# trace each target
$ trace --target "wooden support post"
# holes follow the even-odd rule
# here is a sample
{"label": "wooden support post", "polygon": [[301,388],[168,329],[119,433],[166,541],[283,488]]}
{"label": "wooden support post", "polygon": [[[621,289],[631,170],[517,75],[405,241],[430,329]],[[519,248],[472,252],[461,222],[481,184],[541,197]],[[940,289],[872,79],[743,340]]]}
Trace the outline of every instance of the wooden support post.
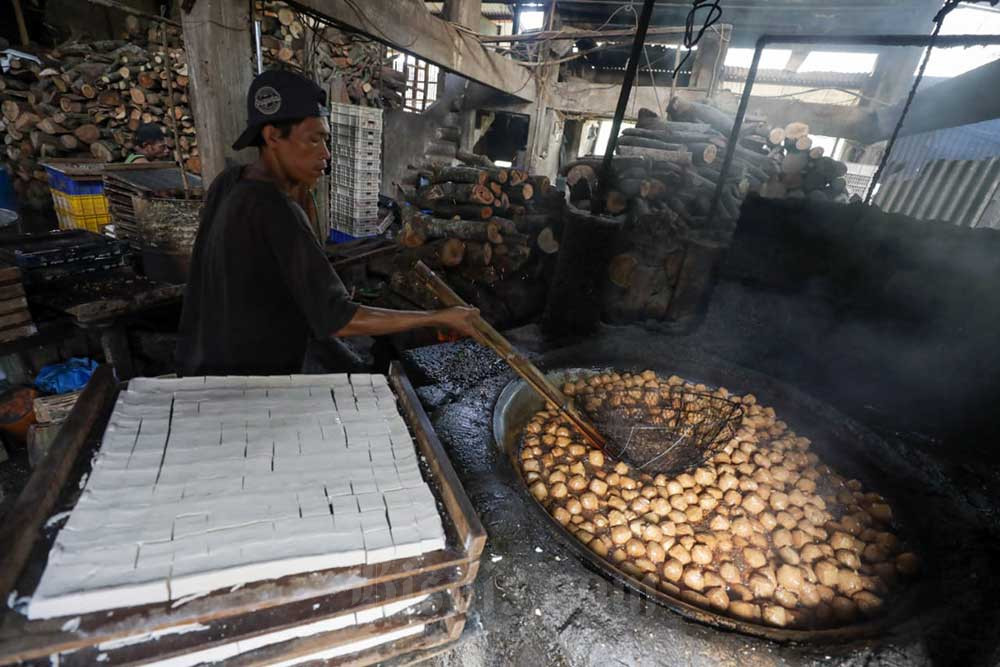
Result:
{"label": "wooden support post", "polygon": [[[924,50],[918,47],[884,47],[879,53],[869,83],[861,90],[865,96],[889,104],[896,104],[904,98],[912,86],[914,75]],[[873,106],[871,100],[861,99],[858,106]],[[879,109],[884,106],[876,103],[873,108]]]}
{"label": "wooden support post", "polygon": [[188,54],[192,103],[202,164],[202,177],[207,184],[224,170],[228,161],[246,163],[255,158],[254,149],[236,152],[230,147],[246,126],[246,95],[254,73],[252,22],[248,4],[243,0],[199,0],[189,13],[183,14],[184,43]]}
{"label": "wooden support post", "polygon": [[[464,26],[478,34],[482,17],[481,0],[444,0],[442,12],[442,18],[453,23]],[[460,132],[459,150],[471,152],[474,139],[476,112],[472,111],[465,111],[458,114],[458,124]],[[442,69],[439,76],[439,96],[443,94],[445,87],[444,77],[448,74]]]}
{"label": "wooden support post", "polygon": [[442,17],[446,20],[461,25],[474,31],[479,32],[481,16],[481,0],[445,0],[443,4]]}
{"label": "wooden support post", "polygon": [[30,45],[30,42],[23,13],[20,3],[20,0],[12,0],[12,3],[19,34],[20,41],[22,46],[26,47]]}
{"label": "wooden support post", "polygon": [[705,90],[708,95],[712,95],[718,86],[730,39],[731,31],[731,25],[724,25],[719,27],[708,30],[699,43],[692,68],[692,74],[690,86]]}

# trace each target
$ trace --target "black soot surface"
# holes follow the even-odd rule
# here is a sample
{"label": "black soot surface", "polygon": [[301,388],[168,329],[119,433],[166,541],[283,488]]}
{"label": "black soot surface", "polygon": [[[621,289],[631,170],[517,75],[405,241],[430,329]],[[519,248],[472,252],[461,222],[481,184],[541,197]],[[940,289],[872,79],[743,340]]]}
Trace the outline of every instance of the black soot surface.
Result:
{"label": "black soot surface", "polygon": [[[538,355],[542,368],[614,367],[631,370],[650,368],[757,395],[797,432],[811,438],[824,461],[886,496],[896,512],[904,535],[921,555],[923,569],[911,617],[879,638],[846,644],[782,644],[723,631],[689,621],[592,571],[570,553],[553,521],[543,520],[492,435],[492,414],[498,394],[515,376],[493,353],[470,342],[444,344],[408,352],[403,359],[445,448],[489,535],[463,641],[433,665],[644,665],[745,667],[829,665],[898,667],[914,665],[992,665],[1000,663],[1000,577],[994,576],[1000,561],[996,488],[933,455],[904,433],[871,430],[789,384],[714,357],[690,339],[670,338],[627,327],[605,330],[588,341]],[[531,330],[517,332],[520,346],[532,338]]]}

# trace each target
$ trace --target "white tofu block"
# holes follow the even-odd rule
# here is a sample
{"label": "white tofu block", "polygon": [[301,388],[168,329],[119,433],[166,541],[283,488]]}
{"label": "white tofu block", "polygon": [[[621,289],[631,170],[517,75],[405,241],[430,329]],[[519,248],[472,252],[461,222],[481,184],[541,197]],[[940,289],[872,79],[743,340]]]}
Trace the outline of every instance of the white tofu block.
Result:
{"label": "white tofu block", "polygon": [[28,619],[48,618],[66,615],[87,613],[105,609],[134,606],[166,601],[170,599],[166,578],[161,580],[137,582],[119,586],[90,590],[65,593],[51,598],[35,593],[28,606]]}
{"label": "white tofu block", "polygon": [[383,606],[377,606],[375,607],[355,612],[356,619],[358,624],[370,623],[384,618]]}
{"label": "white tofu block", "polygon": [[347,515],[351,515],[355,516],[360,514],[360,508],[357,501],[357,497],[352,495],[329,496],[330,504],[336,517]]}
{"label": "white tofu block", "polygon": [[416,526],[393,528],[391,534],[395,549],[397,558],[406,558],[419,556],[423,552],[421,535]]}
{"label": "white tofu block", "polygon": [[369,564],[373,564],[392,560],[396,558],[395,544],[392,541],[391,534],[388,528],[368,532],[364,532],[364,538],[365,562]]}
{"label": "white tofu block", "polygon": [[351,486],[353,493],[357,495],[368,494],[373,494],[378,492],[378,487],[374,480],[351,480]]}
{"label": "white tofu block", "polygon": [[360,514],[346,514],[344,515],[334,515],[334,522],[335,532],[342,533],[349,533],[362,532],[363,522]]}
{"label": "white tofu block", "polygon": [[374,511],[384,512],[385,506],[382,494],[377,493],[356,494],[358,506],[362,513],[366,513]]}
{"label": "white tofu block", "polygon": [[389,526],[386,515],[386,511],[384,508],[380,510],[369,511],[360,513],[362,531],[366,533],[384,530],[388,530]]}

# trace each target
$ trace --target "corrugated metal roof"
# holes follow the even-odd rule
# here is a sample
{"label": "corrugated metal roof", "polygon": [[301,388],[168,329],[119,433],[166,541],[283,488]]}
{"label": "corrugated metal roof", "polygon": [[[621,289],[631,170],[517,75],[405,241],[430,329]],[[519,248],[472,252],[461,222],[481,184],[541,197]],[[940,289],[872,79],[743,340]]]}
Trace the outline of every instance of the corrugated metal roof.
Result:
{"label": "corrugated metal roof", "polygon": [[942,159],[949,160],[985,160],[1000,156],[1000,118],[973,124],[903,137],[896,141],[889,164],[892,165],[891,173],[899,173],[901,178],[912,178],[929,162]]}

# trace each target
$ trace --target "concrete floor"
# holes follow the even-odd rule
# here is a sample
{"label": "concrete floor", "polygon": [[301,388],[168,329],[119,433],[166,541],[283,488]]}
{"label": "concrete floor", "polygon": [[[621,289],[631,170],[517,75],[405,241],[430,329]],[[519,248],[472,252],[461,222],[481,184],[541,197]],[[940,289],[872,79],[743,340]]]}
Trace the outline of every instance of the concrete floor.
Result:
{"label": "concrete floor", "polygon": [[[787,645],[717,630],[688,620],[617,585],[575,558],[553,523],[541,516],[492,438],[492,412],[497,396],[513,376],[493,354],[467,341],[410,351],[403,359],[439,435],[489,534],[465,641],[434,663],[443,666],[517,665],[700,665],[710,666],[845,665],[990,665],[1000,663],[997,634],[1000,618],[995,601],[1000,591],[991,569],[999,562],[997,500],[989,486],[949,477],[949,468],[911,445],[906,436],[879,437],[834,408],[766,375],[726,362],[707,352],[701,341],[712,341],[711,320],[697,337],[671,338],[632,328],[607,329],[587,341],[537,356],[543,367],[613,366],[672,370],[711,382],[714,377],[732,389],[752,390],[763,402],[774,405],[794,428],[818,441],[828,436],[838,447],[822,454],[889,497],[923,557],[926,571],[908,621],[879,639],[839,645]],[[543,349],[532,329],[512,335],[521,349]]]}

